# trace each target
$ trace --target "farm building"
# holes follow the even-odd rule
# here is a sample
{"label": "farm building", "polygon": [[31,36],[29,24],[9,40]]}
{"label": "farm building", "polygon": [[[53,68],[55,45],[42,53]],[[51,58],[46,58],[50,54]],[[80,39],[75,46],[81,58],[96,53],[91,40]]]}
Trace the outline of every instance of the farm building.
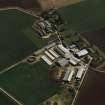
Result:
{"label": "farm building", "polygon": [[55,49],[56,51],[60,53],[63,57],[68,58],[70,58],[72,54],[70,53],[69,49],[68,49],[61,44],[59,44]]}
{"label": "farm building", "polygon": [[69,62],[73,65],[77,65],[80,61],[81,60],[77,58],[73,56],[71,57],[70,58]]}
{"label": "farm building", "polygon": [[69,82],[70,82],[72,78],[75,71],[74,70],[70,70],[68,69],[65,74],[63,80]]}
{"label": "farm building", "polygon": [[78,71],[76,77],[77,79],[81,79],[82,76],[84,71],[85,71],[85,70],[84,66],[80,66],[82,67],[78,68]]}
{"label": "farm building", "polygon": [[75,54],[79,57],[82,57],[88,54],[88,51],[85,49],[84,49],[80,51]]}
{"label": "farm building", "polygon": [[52,65],[52,63],[44,54],[41,58],[49,65]]}
{"label": "farm building", "polygon": [[58,58],[60,55],[56,53],[53,49],[49,49],[49,51],[54,57]]}
{"label": "farm building", "polygon": [[45,55],[49,57],[51,60],[55,60],[55,57],[51,55],[48,51],[45,51]]}
{"label": "farm building", "polygon": [[51,23],[47,20],[41,20],[39,21],[35,23],[34,23],[33,27],[40,37],[45,38],[49,38],[50,34],[54,32],[52,25],[52,23]]}

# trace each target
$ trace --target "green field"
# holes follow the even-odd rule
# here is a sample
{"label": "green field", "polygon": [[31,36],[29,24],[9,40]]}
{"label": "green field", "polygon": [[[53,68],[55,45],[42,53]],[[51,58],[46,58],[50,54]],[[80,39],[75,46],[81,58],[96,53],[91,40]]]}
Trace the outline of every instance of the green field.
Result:
{"label": "green field", "polygon": [[0,52],[0,70],[4,69],[4,68],[9,66],[13,64],[27,56],[37,49],[41,47],[46,44],[42,41],[38,39],[40,38],[35,37],[37,36],[35,32],[32,29],[33,22],[37,21],[36,20],[36,18],[30,15],[24,13],[17,10],[7,10],[3,11],[0,11],[0,49],[1,47]]}
{"label": "green field", "polygon": [[83,2],[80,2],[80,3],[65,7],[59,9],[58,12],[61,14],[65,21],[67,21],[68,28],[70,29],[70,28],[76,31],[80,31],[81,32],[86,31],[90,31],[95,30],[99,28],[105,27],[105,0],[87,0]]}
{"label": "green field", "polygon": [[[0,54],[0,71],[1,71],[5,68],[21,60],[30,54],[34,51],[46,45],[48,40],[42,40],[37,36],[35,31],[32,29],[33,21],[34,23],[37,19],[36,18],[32,16],[21,12],[17,10],[8,10],[4,11],[0,11],[0,49],[1,47]],[[53,83],[49,80],[48,74],[48,70],[49,66],[44,63],[42,61],[32,65],[28,65],[27,63],[22,63],[13,68],[6,72],[2,74],[0,74],[0,87],[1,87],[16,98],[16,99],[20,101],[26,105],[36,105],[40,103],[54,94],[59,90],[59,86],[57,84]],[[12,102],[9,98],[4,95],[5,94],[0,93],[0,105],[14,105],[17,103]]]}
{"label": "green field", "polygon": [[16,10],[8,10],[4,11],[0,11],[0,49],[1,47],[0,52],[0,69],[4,69],[3,68],[8,66],[22,59],[26,56],[28,55],[36,49],[35,45],[26,37],[23,31],[28,27],[31,27],[32,24],[35,20],[35,18],[29,15],[28,15]]}
{"label": "green field", "polygon": [[6,96],[0,92],[0,105],[18,105]]}
{"label": "green field", "polygon": [[59,90],[59,86],[56,84],[50,81],[48,75],[48,70],[49,66],[45,63],[41,61],[39,62],[38,62],[32,65],[29,65],[25,63],[23,63],[15,67],[7,72],[3,73],[5,74],[0,75],[0,86],[4,89],[6,90],[15,97],[19,100],[26,105],[36,105],[40,103],[49,97],[53,95]]}
{"label": "green field", "polygon": [[31,28],[24,30],[25,35],[34,43],[38,50],[39,49],[43,47],[43,46],[47,45],[47,41],[48,43],[47,39],[42,39],[37,36],[39,35],[36,35],[35,30]]}

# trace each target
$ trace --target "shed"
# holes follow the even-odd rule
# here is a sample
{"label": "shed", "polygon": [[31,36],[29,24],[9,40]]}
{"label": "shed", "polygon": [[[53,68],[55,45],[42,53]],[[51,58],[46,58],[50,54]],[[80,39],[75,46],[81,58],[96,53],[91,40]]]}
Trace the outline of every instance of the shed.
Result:
{"label": "shed", "polygon": [[77,56],[80,57],[81,57],[88,54],[88,51],[85,49],[82,50],[76,53]]}
{"label": "shed", "polygon": [[70,82],[73,76],[74,72],[74,70],[70,70],[68,69],[64,76],[63,80],[66,81]]}
{"label": "shed", "polygon": [[81,79],[82,76],[84,71],[85,71],[85,70],[84,66],[83,66],[79,68],[76,76],[77,79]]}
{"label": "shed", "polygon": [[[44,54],[41,58],[49,65],[52,65],[52,63]],[[39,66],[40,66],[40,65],[39,64]]]}
{"label": "shed", "polygon": [[64,53],[68,53],[69,51],[69,49],[68,49],[61,44],[60,45],[59,43],[58,48],[64,52]]}
{"label": "shed", "polygon": [[56,59],[55,58],[55,57],[51,55],[48,51],[45,51],[45,54],[52,60]]}
{"label": "shed", "polygon": [[60,55],[56,53],[53,49],[49,49],[49,51],[54,57],[58,58],[59,56]]}

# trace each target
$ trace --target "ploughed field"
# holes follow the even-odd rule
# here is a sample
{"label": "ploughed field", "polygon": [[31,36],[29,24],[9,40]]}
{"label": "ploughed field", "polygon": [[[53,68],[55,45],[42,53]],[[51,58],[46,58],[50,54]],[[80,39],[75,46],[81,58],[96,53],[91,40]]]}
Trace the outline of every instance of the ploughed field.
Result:
{"label": "ploughed field", "polygon": [[77,99],[74,105],[105,105],[105,74],[103,73],[98,72],[94,71],[93,71],[90,69],[87,74],[81,87],[79,91],[79,93],[77,97]]}
{"label": "ploughed field", "polygon": [[95,31],[87,32],[82,33],[82,34],[90,43],[94,44],[100,48],[101,50],[105,52],[105,28],[101,28],[103,29],[99,29]]}

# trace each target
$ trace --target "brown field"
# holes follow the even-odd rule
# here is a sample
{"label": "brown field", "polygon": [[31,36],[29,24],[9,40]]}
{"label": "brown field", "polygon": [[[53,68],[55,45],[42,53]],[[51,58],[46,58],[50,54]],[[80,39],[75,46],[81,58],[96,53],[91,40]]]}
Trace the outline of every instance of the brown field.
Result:
{"label": "brown field", "polygon": [[58,8],[68,5],[70,5],[80,2],[80,0],[38,0],[43,10],[49,9],[55,7],[53,8]]}
{"label": "brown field", "polygon": [[102,29],[99,29],[95,31],[87,32],[81,33],[85,38],[86,36],[86,38],[90,43],[94,44],[100,48],[104,53],[105,51],[105,28],[100,28]]}
{"label": "brown field", "polygon": [[21,7],[25,9],[37,8],[41,7],[40,6],[37,1],[38,0],[0,0],[0,8],[7,7],[16,6]]}
{"label": "brown field", "polygon": [[95,71],[90,69],[87,74],[81,87],[79,93],[77,97],[77,99],[74,105],[105,105],[105,74],[100,72]]}

